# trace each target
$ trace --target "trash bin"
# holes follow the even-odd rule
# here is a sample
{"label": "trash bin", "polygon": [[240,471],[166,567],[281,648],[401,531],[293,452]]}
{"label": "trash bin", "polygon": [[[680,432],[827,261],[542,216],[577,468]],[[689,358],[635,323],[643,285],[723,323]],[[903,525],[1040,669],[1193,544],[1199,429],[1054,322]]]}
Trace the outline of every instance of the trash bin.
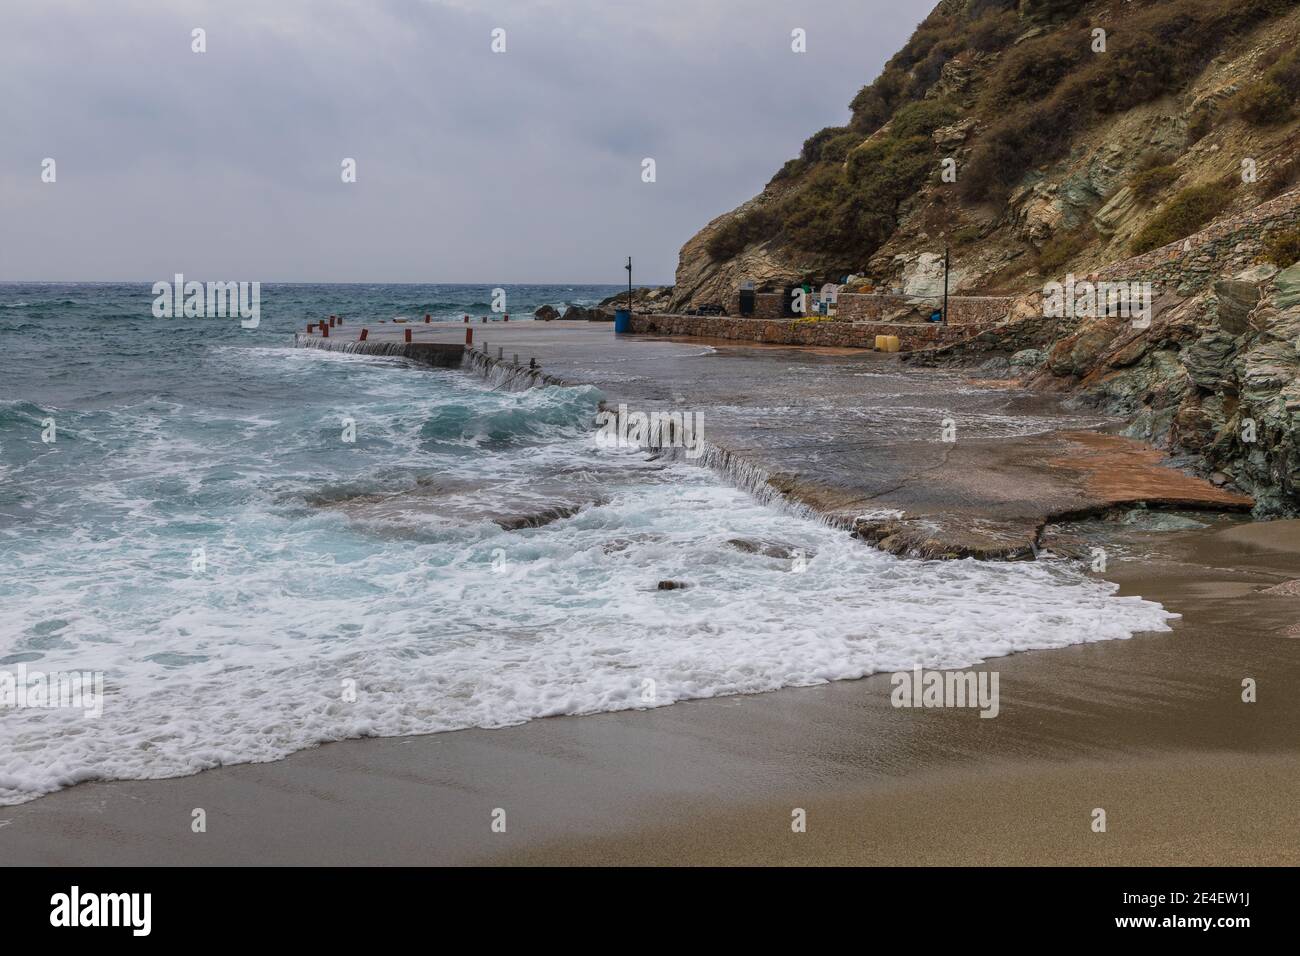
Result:
{"label": "trash bin", "polygon": [[616,309],[615,314],[614,329],[615,333],[630,333],[631,313],[630,309]]}

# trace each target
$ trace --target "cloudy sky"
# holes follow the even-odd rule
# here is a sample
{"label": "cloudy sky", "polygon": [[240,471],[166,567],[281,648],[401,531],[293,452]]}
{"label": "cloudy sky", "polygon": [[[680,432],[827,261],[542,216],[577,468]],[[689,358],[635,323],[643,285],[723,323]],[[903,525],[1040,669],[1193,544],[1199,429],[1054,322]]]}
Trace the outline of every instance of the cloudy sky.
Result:
{"label": "cloudy sky", "polygon": [[[183,272],[194,278],[275,281],[620,282],[624,255],[633,255],[640,282],[671,282],[680,245],[709,219],[752,196],[813,131],[847,121],[849,100],[907,37],[935,0],[154,0],[15,0],[4,5],[0,55],[0,280],[149,280]],[[791,53],[791,30],[806,30],[807,54]],[[341,182],[341,162],[356,159],[357,182]],[[191,52],[193,28],[206,30],[206,53]],[[55,159],[56,183],[41,182],[42,161]],[[505,30],[506,53],[491,52],[493,29]],[[656,182],[642,182],[642,159],[655,159]]]}

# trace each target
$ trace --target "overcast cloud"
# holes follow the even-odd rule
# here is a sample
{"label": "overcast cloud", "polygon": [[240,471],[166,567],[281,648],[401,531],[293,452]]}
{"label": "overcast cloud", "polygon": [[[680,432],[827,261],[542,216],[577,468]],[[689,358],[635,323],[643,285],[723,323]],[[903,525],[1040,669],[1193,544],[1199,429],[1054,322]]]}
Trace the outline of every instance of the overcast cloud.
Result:
{"label": "overcast cloud", "polygon": [[[281,0],[0,0],[0,280],[148,280],[183,272],[193,278],[275,281],[620,282],[624,255],[635,257],[639,282],[671,282],[680,245],[708,220],[754,195],[811,132],[848,121],[848,102],[908,36],[935,0],[543,0],[536,2]],[[357,159],[357,183],[342,184],[339,165],[346,156]],[[807,54],[792,54],[790,34],[796,26],[807,31]],[[206,29],[207,53],[191,53],[191,29]],[[506,29],[507,53],[489,51],[494,27]],[[41,183],[43,158],[57,160],[57,183]],[[657,183],[641,182],[642,158],[656,159]]]}

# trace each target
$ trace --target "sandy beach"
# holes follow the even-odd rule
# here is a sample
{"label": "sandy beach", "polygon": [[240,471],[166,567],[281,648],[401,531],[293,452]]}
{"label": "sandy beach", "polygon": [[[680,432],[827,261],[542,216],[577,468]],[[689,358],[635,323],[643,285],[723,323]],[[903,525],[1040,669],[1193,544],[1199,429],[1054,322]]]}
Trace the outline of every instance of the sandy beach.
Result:
{"label": "sandy beach", "polygon": [[[1184,615],[1168,633],[1014,655],[983,664],[1001,673],[1001,713],[982,720],[974,710],[892,708],[887,676],[756,695],[702,700],[654,710],[536,720],[513,728],[331,743],[269,764],[232,766],[171,780],[88,783],[0,812],[0,843],[5,864],[612,864],[1292,864],[1299,862],[1300,707],[1289,691],[1300,677],[1300,645],[1289,635],[1300,615],[1300,597],[1264,590],[1300,576],[1300,522],[1254,523],[1219,518],[1210,528],[1176,531],[1084,529],[1107,536],[1120,554],[1106,576]],[[1250,676],[1258,683],[1258,703],[1242,703],[1240,682]],[[207,833],[191,833],[191,812],[201,806],[207,813]],[[807,833],[791,832],[793,809],[807,810]],[[1106,809],[1107,832],[1091,832],[1091,813]],[[493,810],[506,812],[506,833],[492,832]]]}

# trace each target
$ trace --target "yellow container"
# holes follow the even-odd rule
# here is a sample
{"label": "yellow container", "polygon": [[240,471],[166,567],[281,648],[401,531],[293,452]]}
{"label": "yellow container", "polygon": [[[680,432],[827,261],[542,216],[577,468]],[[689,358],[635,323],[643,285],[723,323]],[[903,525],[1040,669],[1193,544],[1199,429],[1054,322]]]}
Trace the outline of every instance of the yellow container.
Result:
{"label": "yellow container", "polygon": [[877,334],[875,337],[874,349],[878,351],[886,351],[886,341],[889,336]]}
{"label": "yellow container", "polygon": [[900,348],[900,340],[898,336],[894,335],[886,336],[886,346],[885,351],[890,352],[898,352]]}

